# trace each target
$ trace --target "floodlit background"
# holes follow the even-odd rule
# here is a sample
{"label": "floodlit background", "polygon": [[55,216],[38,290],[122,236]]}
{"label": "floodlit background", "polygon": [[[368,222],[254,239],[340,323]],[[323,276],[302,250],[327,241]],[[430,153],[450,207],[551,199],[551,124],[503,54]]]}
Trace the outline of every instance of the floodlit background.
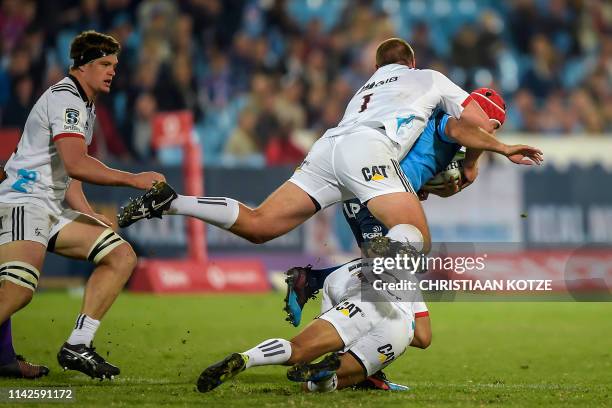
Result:
{"label": "floodlit background", "polygon": [[[328,128],[337,124],[349,99],[374,71],[373,55],[378,42],[392,36],[402,36],[415,48],[418,67],[438,69],[468,91],[481,86],[494,87],[504,95],[508,108],[507,122],[498,136],[509,142],[524,142],[541,147],[547,156],[544,168],[535,170],[506,165],[504,158],[484,157],[479,182],[457,196],[446,200],[432,198],[424,203],[435,241],[476,241],[523,242],[525,249],[612,243],[612,167],[612,5],[604,1],[486,1],[464,0],[398,1],[237,0],[147,1],[111,0],[59,1],[3,0],[0,9],[2,65],[0,69],[0,135],[6,160],[36,98],[49,86],[64,77],[70,64],[68,53],[71,38],[83,30],[94,29],[114,35],[124,48],[110,94],[97,98],[97,124],[91,153],[105,162],[126,169],[156,169],[164,172],[179,192],[184,191],[183,153],[179,147],[153,148],[153,135],[163,131],[153,123],[166,112],[188,111],[194,119],[189,129],[202,152],[206,195],[234,197],[255,206],[292,174],[313,142]],[[312,262],[323,267],[356,251],[339,207],[322,212],[305,226],[260,248],[213,227],[207,227],[209,255],[238,256],[254,253],[264,261],[268,271],[284,269],[294,263]],[[143,256],[182,257],[186,252],[185,219],[169,218],[135,225],[124,233]],[[91,187],[87,193],[98,209],[112,216],[133,191],[117,188]],[[51,257],[47,275],[86,275],[88,267]]]}
{"label": "floodlit background", "polygon": [[[96,99],[97,121],[90,153],[109,165],[131,171],[162,171],[179,193],[196,186],[210,196],[228,196],[255,206],[287,179],[323,131],[337,124],[348,100],[374,71],[374,52],[379,42],[394,35],[404,38],[415,48],[417,67],[440,70],[467,91],[487,85],[502,93],[508,105],[507,122],[497,136],[509,143],[525,143],[543,148],[546,163],[540,168],[518,168],[500,157],[484,156],[477,183],[448,200],[432,197],[423,203],[435,242],[494,243],[504,250],[489,259],[495,277],[571,279],[574,289],[598,290],[609,300],[612,280],[612,2],[601,0],[370,0],[157,0],[141,1],[119,0],[0,0],[0,164],[10,157],[32,105],[44,90],[67,75],[69,43],[77,33],[91,28],[115,36],[123,47],[111,92]],[[412,386],[410,394],[348,393],[302,396],[277,367],[248,371],[233,383],[205,396],[193,392],[196,377],[203,368],[233,351],[242,351],[271,336],[291,338],[298,331],[283,321],[282,302],[282,271],[299,264],[324,268],[359,255],[339,206],[321,212],[299,229],[259,247],[219,229],[177,217],[138,222],[120,233],[133,244],[142,262],[130,285],[130,290],[175,294],[164,296],[123,293],[107,315],[95,341],[101,355],[120,366],[123,374],[112,383],[95,383],[78,373],[60,371],[54,356],[70,330],[79,307],[82,285],[92,269],[89,264],[49,255],[35,300],[12,320],[16,349],[33,361],[51,366],[52,374],[37,385],[75,387],[78,402],[89,405],[208,404],[220,406],[287,405],[288,400],[298,406],[439,405],[513,404],[519,406],[608,405],[612,379],[610,303],[430,303],[434,340],[429,350],[410,350],[386,371],[392,380]],[[114,217],[120,205],[140,192],[125,188],[86,186],[87,195],[98,211]],[[180,136],[192,142],[190,154],[167,141]],[[304,322],[318,313],[318,301],[306,306]],[[186,296],[189,291],[206,291],[204,295]],[[24,386],[18,379],[6,385]],[[243,291],[264,292],[246,296]]]}

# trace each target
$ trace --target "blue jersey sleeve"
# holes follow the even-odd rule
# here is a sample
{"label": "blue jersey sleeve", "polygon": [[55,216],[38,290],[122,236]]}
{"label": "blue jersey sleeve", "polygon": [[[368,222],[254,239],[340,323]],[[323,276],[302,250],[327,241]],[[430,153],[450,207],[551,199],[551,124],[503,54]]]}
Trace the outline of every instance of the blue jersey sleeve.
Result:
{"label": "blue jersey sleeve", "polygon": [[439,112],[435,118],[435,126],[436,132],[438,136],[442,141],[455,144],[456,142],[445,134],[446,126],[450,117],[449,115],[443,112]]}

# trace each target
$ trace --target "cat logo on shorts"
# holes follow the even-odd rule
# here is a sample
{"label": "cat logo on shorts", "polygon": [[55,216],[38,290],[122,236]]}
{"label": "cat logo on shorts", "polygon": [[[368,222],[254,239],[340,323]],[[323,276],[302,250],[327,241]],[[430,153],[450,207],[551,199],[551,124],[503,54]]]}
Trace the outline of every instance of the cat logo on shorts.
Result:
{"label": "cat logo on shorts", "polygon": [[377,181],[382,180],[388,178],[387,171],[388,165],[381,165],[379,166],[365,167],[361,170],[366,182],[372,181],[370,180]]}
{"label": "cat logo on shorts", "polygon": [[363,311],[362,310],[362,309],[358,307],[354,304],[347,301],[344,301],[336,307],[336,310],[340,311],[341,313],[350,318],[351,318],[356,314]]}
{"label": "cat logo on shorts", "polygon": [[379,354],[379,361],[382,363],[386,363],[390,362],[395,359],[395,355],[393,351],[392,350],[392,345],[390,344],[386,344],[386,345],[379,347],[377,350]]}

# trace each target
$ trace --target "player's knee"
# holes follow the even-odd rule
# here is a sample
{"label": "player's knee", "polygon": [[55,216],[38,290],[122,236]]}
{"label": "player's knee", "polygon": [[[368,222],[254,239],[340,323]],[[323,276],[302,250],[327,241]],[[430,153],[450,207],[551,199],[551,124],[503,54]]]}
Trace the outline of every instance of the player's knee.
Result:
{"label": "player's knee", "polygon": [[250,242],[256,244],[262,244],[271,240],[272,239],[277,237],[270,233],[270,229],[274,224],[267,220],[265,214],[259,208],[253,209],[250,214],[250,218],[248,230],[243,236]]}
{"label": "player's knee", "polygon": [[420,229],[413,225],[409,224],[398,224],[388,230],[387,237],[395,241],[402,242],[408,242],[419,251],[428,252],[431,245],[430,237],[428,233],[423,233]]}
{"label": "player's knee", "polygon": [[34,292],[33,290],[17,288],[15,286],[3,285],[0,291],[0,304],[8,306],[9,314],[12,314],[28,305],[32,299]]}
{"label": "player's knee", "polygon": [[133,249],[130,244],[124,241],[123,243],[115,248],[104,258],[103,257],[102,263],[111,266],[114,270],[118,270],[123,271],[129,274],[135,269],[137,262],[137,257]]}
{"label": "player's knee", "polygon": [[254,233],[251,234],[245,237],[250,242],[254,244],[262,244],[269,241],[271,239],[266,236],[262,234]]}
{"label": "player's knee", "polygon": [[136,256],[130,245],[110,228],[105,230],[96,240],[89,251],[87,259],[97,265],[106,265],[118,270],[123,270],[131,272],[134,268],[136,264]]}

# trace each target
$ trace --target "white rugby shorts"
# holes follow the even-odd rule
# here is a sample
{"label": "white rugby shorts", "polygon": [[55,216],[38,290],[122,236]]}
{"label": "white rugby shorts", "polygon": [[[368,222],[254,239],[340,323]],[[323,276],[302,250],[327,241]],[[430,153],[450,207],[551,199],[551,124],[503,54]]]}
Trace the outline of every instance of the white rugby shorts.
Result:
{"label": "white rugby shorts", "polygon": [[400,145],[388,138],[381,129],[362,127],[349,134],[319,139],[313,146],[303,162],[289,180],[307,193],[323,208],[338,202],[356,197],[363,203],[380,195],[398,192],[415,192],[402,171],[398,162],[401,151]]}
{"label": "white rugby shorts", "polygon": [[48,246],[49,240],[68,224],[83,214],[71,209],[65,209],[59,214],[55,214],[39,206],[32,204],[0,203],[0,245],[14,241],[25,240],[38,242],[45,246]]}
{"label": "white rugby shorts", "polygon": [[415,324],[415,318],[411,307],[400,307],[390,302],[374,302],[362,301],[360,290],[361,283],[356,275],[360,268],[354,268],[354,273],[348,272],[358,261],[354,261],[335,271],[325,281],[323,292],[322,313],[318,318],[327,321],[332,324],[345,344],[344,352],[352,354],[363,367],[366,373],[370,375],[385,367],[398,358],[409,346],[414,336]]}

